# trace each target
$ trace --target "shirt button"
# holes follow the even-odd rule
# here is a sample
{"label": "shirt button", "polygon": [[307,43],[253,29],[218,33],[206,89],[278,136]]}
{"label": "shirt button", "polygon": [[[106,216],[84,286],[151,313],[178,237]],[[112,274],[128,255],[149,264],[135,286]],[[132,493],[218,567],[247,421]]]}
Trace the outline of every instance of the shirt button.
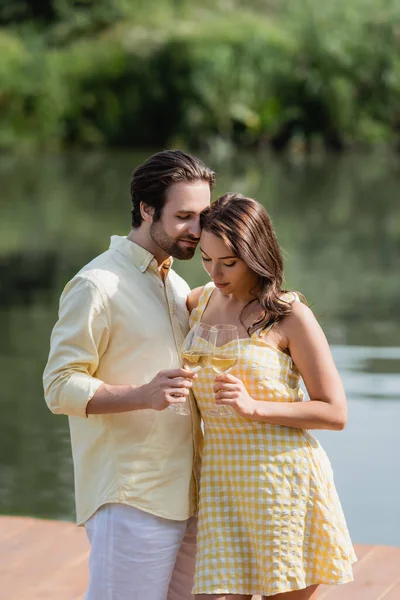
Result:
{"label": "shirt button", "polygon": [[145,271],[145,269],[144,265],[141,265],[140,267],[140,271],[143,272]]}

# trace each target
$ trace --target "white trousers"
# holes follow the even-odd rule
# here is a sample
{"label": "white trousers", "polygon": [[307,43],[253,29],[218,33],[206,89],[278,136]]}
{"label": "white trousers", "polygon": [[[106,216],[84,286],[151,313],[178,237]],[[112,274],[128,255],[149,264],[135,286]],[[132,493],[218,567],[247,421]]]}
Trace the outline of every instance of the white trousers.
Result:
{"label": "white trousers", "polygon": [[193,584],[196,544],[196,521],[193,517],[187,521],[175,521],[161,518],[129,506],[120,504],[105,504],[87,522],[85,527],[91,546],[89,565],[89,586],[84,600],[194,600],[191,592]]}

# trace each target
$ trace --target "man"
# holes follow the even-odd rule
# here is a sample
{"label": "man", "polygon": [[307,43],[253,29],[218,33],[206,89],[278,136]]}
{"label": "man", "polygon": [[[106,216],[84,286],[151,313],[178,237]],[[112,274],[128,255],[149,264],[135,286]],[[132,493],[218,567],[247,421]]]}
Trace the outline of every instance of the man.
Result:
{"label": "man", "polygon": [[[66,286],[60,300],[59,319],[52,333],[49,359],[44,374],[45,400],[53,413],[69,415],[74,466],[77,522],[85,526],[91,545],[89,586],[85,600],[188,600],[191,596],[195,548],[195,522],[193,518],[197,500],[196,472],[201,441],[199,417],[189,391],[195,374],[180,368],[179,348],[188,329],[187,285],[171,268],[172,258],[191,259],[200,237],[200,213],[210,204],[210,192],[215,182],[215,174],[199,160],[181,151],[163,151],[152,156],[135,169],[131,182],[132,228],[127,238],[113,235],[109,249],[84,267]],[[166,408],[189,400],[192,416],[182,416]]]}

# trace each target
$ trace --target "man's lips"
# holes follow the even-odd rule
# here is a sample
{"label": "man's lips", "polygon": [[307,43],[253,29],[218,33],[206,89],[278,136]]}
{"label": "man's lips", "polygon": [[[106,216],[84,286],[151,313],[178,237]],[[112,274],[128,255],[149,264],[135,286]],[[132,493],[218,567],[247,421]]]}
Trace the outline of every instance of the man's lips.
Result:
{"label": "man's lips", "polygon": [[188,245],[193,246],[197,246],[199,240],[195,240],[181,239],[180,241]]}

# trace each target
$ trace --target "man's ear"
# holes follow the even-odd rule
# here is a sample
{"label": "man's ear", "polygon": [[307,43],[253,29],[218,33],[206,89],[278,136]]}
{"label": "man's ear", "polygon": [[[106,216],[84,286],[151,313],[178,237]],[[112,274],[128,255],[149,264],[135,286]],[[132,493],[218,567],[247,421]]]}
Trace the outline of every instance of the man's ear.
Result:
{"label": "man's ear", "polygon": [[140,210],[141,216],[143,220],[144,221],[148,223],[152,223],[153,219],[154,212],[154,208],[149,205],[144,203],[145,202],[140,202]]}

